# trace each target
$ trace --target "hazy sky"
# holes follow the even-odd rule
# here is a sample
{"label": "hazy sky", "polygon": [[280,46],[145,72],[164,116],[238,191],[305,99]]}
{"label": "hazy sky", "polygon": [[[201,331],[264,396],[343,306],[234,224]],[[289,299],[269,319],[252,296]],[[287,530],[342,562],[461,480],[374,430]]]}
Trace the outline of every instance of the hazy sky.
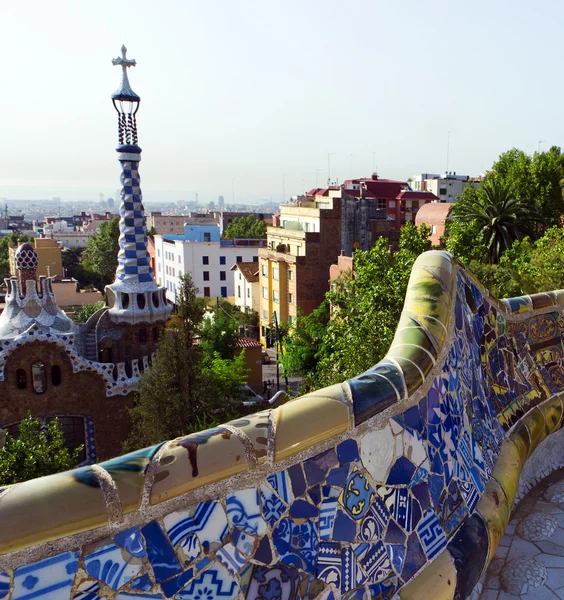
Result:
{"label": "hazy sky", "polygon": [[120,82],[120,69],[111,65],[123,42],[138,65],[128,71],[132,88],[143,98],[138,116],[143,191],[147,200],[193,199],[195,191],[205,203],[222,193],[229,203],[234,188],[236,202],[282,197],[284,173],[287,197],[327,180],[327,153],[331,151],[331,179],[348,179],[351,159],[353,176],[368,176],[372,170],[373,154],[381,177],[406,178],[419,172],[440,172],[446,169],[447,135],[451,130],[449,170],[474,175],[489,167],[500,152],[515,146],[527,151],[563,144],[564,122],[562,38],[564,3],[556,0],[473,0],[469,2],[405,0],[324,0],[114,1],[3,0],[0,5],[0,197],[37,199],[60,195],[64,200],[97,198],[98,194],[114,195],[119,187],[119,164],[116,159],[116,116],[109,97]]}

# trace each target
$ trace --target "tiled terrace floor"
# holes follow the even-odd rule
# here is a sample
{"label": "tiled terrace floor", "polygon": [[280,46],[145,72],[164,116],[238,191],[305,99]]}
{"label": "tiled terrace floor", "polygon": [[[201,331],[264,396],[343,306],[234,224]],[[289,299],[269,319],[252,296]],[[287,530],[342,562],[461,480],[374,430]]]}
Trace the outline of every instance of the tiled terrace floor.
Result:
{"label": "tiled terrace floor", "polygon": [[564,599],[564,469],[560,469],[548,477],[532,490],[516,507],[487,573],[483,590],[480,599],[485,600],[506,600],[519,598],[540,600],[553,599]]}

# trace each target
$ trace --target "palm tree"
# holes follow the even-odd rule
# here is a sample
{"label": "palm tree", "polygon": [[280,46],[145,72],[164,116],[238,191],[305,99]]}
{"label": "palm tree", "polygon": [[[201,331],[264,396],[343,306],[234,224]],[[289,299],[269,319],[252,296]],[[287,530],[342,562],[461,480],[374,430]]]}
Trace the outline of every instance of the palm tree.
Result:
{"label": "palm tree", "polygon": [[498,263],[501,256],[517,239],[521,239],[533,231],[533,225],[539,221],[532,208],[527,202],[514,196],[509,185],[499,177],[490,176],[482,184],[476,193],[456,203],[452,211],[454,218],[467,223],[474,221],[481,230],[487,248],[490,263]]}

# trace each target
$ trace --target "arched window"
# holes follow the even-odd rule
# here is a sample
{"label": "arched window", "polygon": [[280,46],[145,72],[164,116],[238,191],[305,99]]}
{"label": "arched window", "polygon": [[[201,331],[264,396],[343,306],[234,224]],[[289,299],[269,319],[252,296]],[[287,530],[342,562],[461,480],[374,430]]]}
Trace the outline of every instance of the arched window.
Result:
{"label": "arched window", "polygon": [[27,386],[27,374],[25,370],[23,369],[17,369],[16,374],[16,384],[18,389],[25,389]]}
{"label": "arched window", "polygon": [[125,371],[127,378],[131,378],[133,374],[131,358],[126,356],[125,361]]}
{"label": "arched window", "polygon": [[145,299],[145,295],[143,294],[137,294],[137,303],[140,310],[143,310],[145,307],[146,300]]}
{"label": "arched window", "polygon": [[147,342],[147,333],[145,328],[141,328],[139,331],[139,344],[141,345],[145,345]]}
{"label": "arched window", "polygon": [[122,293],[122,307],[123,309],[127,309],[129,305],[129,294],[127,293]]}
{"label": "arched window", "polygon": [[56,386],[60,385],[61,383],[62,378],[61,373],[61,369],[59,365],[53,365],[51,369],[51,380],[53,385]]}
{"label": "arched window", "polygon": [[45,366],[43,362],[39,361],[33,363],[31,367],[32,373],[32,377],[33,389],[37,394],[41,394],[45,392],[46,388],[46,381]]}

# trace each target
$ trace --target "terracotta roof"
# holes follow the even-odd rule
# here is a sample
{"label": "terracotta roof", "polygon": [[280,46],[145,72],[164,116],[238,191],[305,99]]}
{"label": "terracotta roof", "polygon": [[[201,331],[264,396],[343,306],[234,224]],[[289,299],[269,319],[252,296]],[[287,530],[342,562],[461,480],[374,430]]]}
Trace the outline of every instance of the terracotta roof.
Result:
{"label": "terracotta roof", "polygon": [[246,337],[242,337],[237,340],[237,347],[247,348],[262,347],[262,344],[257,340],[250,338]]}
{"label": "terracotta roof", "polygon": [[434,221],[438,219],[446,220],[448,214],[454,205],[453,203],[445,203],[436,202],[423,205],[419,210],[416,217],[416,224],[427,222],[424,219],[430,219]]}
{"label": "terracotta roof", "polygon": [[399,199],[423,199],[432,202],[440,199],[431,192],[425,191],[406,191],[408,190],[400,192],[397,197]]}
{"label": "terracotta roof", "polygon": [[259,266],[258,262],[239,262],[232,266],[231,270],[239,269],[245,279],[250,283],[259,281]]}

